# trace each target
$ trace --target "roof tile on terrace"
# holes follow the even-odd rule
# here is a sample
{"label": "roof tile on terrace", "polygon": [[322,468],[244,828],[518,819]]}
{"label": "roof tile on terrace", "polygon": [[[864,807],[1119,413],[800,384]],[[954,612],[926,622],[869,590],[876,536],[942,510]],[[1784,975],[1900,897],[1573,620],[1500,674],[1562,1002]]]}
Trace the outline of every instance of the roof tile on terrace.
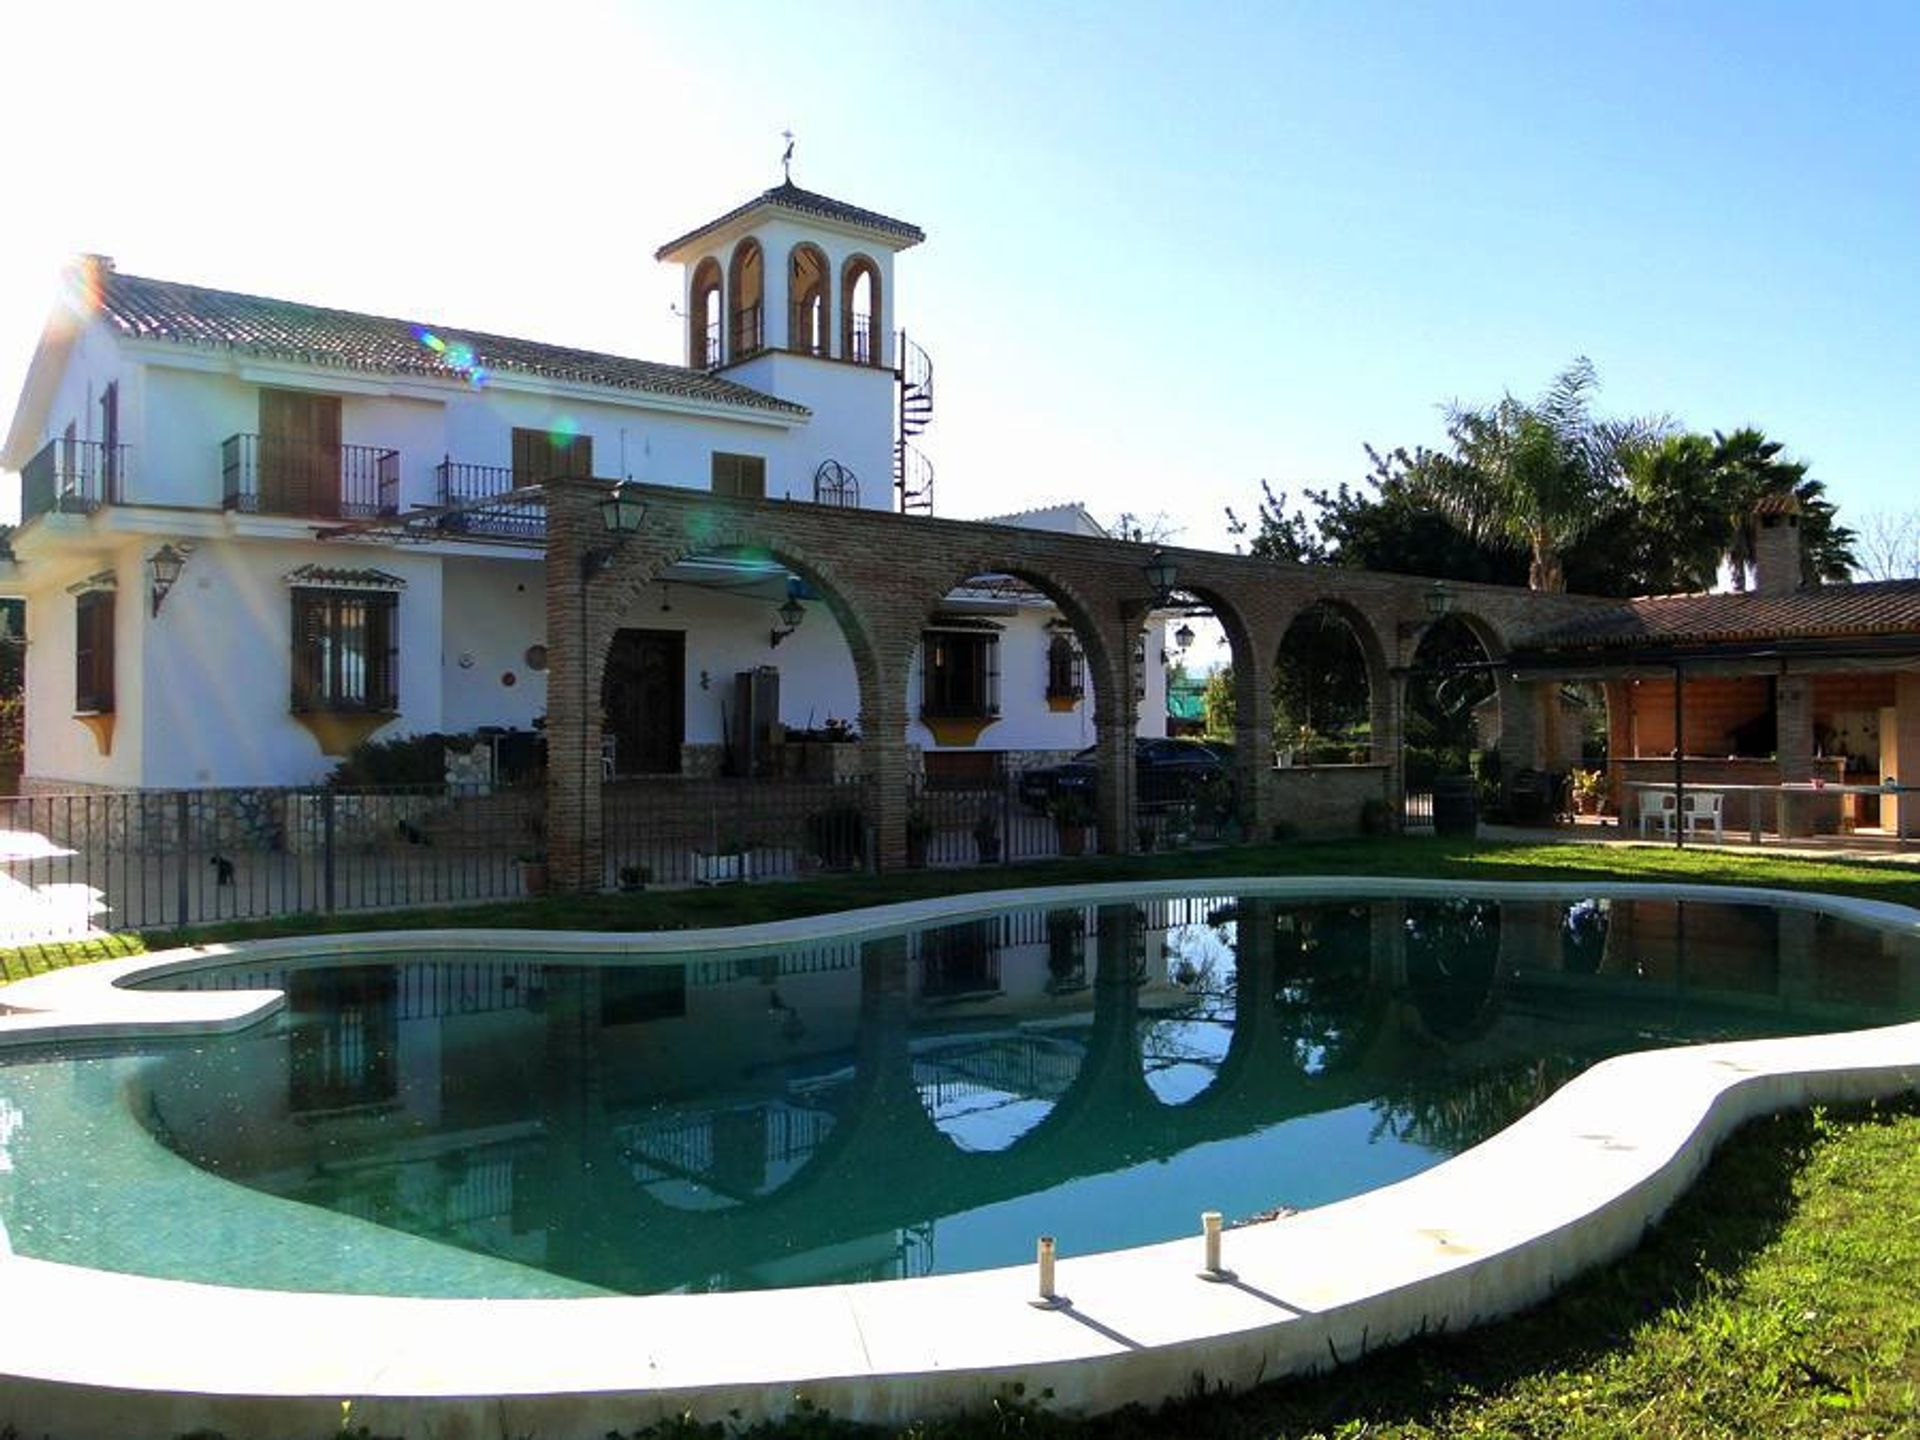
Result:
{"label": "roof tile on terrace", "polygon": [[1905,634],[1914,636],[1916,649],[1920,649],[1920,578],[1817,587],[1784,594],[1727,593],[1647,597],[1621,601],[1619,606],[1528,638],[1526,650],[1615,649],[1651,644],[1751,642]]}

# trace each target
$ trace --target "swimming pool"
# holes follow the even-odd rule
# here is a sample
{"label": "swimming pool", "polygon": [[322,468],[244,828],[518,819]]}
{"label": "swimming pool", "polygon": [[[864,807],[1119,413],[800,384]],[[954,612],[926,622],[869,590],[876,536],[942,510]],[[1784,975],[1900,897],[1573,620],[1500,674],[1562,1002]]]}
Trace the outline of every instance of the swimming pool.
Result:
{"label": "swimming pool", "polygon": [[1920,1008],[1894,942],[1840,920],[1749,905],[1664,900],[1272,899],[1250,894],[1198,894],[1131,903],[1006,908],[868,938],[618,959],[535,952],[372,953],[337,962],[217,969],[148,985],[180,991],[280,991],[286,1009],[241,1035],[15,1063],[0,1071],[0,1114],[10,1115],[0,1229],[15,1254],[148,1276],[278,1289],[470,1297],[680,1293],[911,1278],[1020,1264],[1041,1234],[1057,1236],[1063,1259],[1187,1235],[1203,1209],[1235,1222],[1322,1205],[1405,1179],[1488,1138],[1600,1058],[1653,1046],[1835,1029],[1909,1018]]}
{"label": "swimming pool", "polygon": [[[1740,1118],[1775,1107],[1911,1088],[1920,1070],[1919,975],[1920,917],[1898,907],[1757,893],[1622,885],[1599,897],[1534,888],[1342,880],[1338,899],[1311,883],[1245,880],[1208,886],[1106,886],[910,906],[700,937],[495,934],[477,959],[471,933],[342,937],[176,953],[47,977],[5,997],[51,1014],[0,1017],[0,1208],[11,1238],[0,1276],[28,1325],[0,1359],[0,1418],[81,1433],[280,1433],[337,1424],[340,1398],[377,1431],[464,1424],[587,1436],[673,1414],[771,1416],[805,1398],[846,1417],[893,1421],[981,1403],[1013,1380],[1085,1410],[1310,1367],[1402,1336],[1510,1311],[1633,1243]],[[1199,1207],[1245,1219],[1285,1206],[1302,1212],[1229,1232],[1226,1272],[1195,1280]],[[1063,1254],[1055,1304],[1036,1310],[1032,1243],[1044,1223]],[[880,1176],[865,1199],[824,1200],[834,1175]],[[569,1186],[599,1230],[554,1222]],[[666,1230],[608,1268],[642,1220]]]}

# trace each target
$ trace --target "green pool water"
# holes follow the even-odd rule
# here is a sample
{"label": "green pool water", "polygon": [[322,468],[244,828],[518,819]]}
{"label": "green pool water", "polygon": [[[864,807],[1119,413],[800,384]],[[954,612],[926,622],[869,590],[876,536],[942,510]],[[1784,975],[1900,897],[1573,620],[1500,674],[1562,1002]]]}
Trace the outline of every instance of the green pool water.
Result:
{"label": "green pool water", "polygon": [[72,1056],[26,1055],[0,1066],[0,1241],[16,1253],[136,1273],[274,1288],[485,1296],[705,1291],[895,1278],[1023,1263],[1039,1234],[1057,1235],[1063,1256],[1191,1235],[1206,1208],[1240,1219],[1327,1203],[1407,1177],[1489,1136],[1600,1057],[1659,1045],[1886,1024],[1920,1014],[1920,963],[1909,941],[1806,912],[1674,901],[1324,900],[1195,895],[1150,903],[1006,911],[876,939],[596,964],[541,954],[393,955],[203,973],[175,986],[285,990],[286,1012],[242,1035]]}

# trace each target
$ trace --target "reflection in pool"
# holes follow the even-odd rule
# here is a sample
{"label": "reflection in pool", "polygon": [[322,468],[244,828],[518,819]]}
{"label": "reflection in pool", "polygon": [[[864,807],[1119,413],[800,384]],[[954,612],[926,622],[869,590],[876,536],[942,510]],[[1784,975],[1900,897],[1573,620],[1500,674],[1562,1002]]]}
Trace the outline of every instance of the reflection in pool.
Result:
{"label": "reflection in pool", "polygon": [[[472,1295],[732,1289],[897,1277],[1019,1263],[1046,1232],[1070,1255],[1188,1235],[1203,1208],[1239,1217],[1324,1203],[1406,1177],[1487,1137],[1599,1057],[1665,1043],[1885,1024],[1920,1012],[1920,967],[1908,941],[1805,912],[1673,901],[1322,901],[1193,896],[1142,905],[1015,911],[881,939],[617,964],[503,953],[202,973],[192,988],[285,988],[285,1015],[245,1035],[87,1058],[22,1061],[0,1069],[0,1235],[22,1254],[226,1283]],[[285,1232],[232,1210],[248,1191],[279,1219],[311,1217],[291,1258]],[[167,1233],[217,1229],[202,1245]]]}

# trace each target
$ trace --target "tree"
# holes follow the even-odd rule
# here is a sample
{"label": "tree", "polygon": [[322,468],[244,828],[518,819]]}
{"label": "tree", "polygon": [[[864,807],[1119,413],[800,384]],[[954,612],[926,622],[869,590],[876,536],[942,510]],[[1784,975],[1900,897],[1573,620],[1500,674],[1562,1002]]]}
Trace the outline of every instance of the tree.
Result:
{"label": "tree", "polygon": [[1855,537],[1857,568],[1864,578],[1879,581],[1920,577],[1920,511],[1873,511],[1863,516]]}
{"label": "tree", "polygon": [[1853,532],[1835,523],[1836,507],[1824,498],[1825,483],[1807,477],[1808,464],[1784,459],[1782,443],[1768,440],[1758,428],[1744,427],[1729,434],[1714,432],[1713,489],[1727,510],[1729,537],[1725,552],[1734,590],[1746,590],[1757,547],[1755,508],[1763,497],[1791,495],[1800,503],[1801,581],[1809,585],[1849,579],[1854,565]]}
{"label": "tree", "polygon": [[1591,397],[1599,382],[1591,362],[1580,356],[1557,376],[1538,400],[1524,403],[1510,394],[1493,406],[1475,408],[1452,404],[1446,415],[1452,452],[1424,452],[1407,463],[1410,489],[1476,541],[1504,540],[1528,553],[1528,586],[1539,591],[1565,590],[1564,554],[1614,509],[1624,494],[1622,480],[1628,455],[1666,431],[1664,420],[1604,420],[1592,414]]}
{"label": "tree", "polygon": [[1208,675],[1203,692],[1203,702],[1205,718],[1205,734],[1208,738],[1230,740],[1234,738],[1236,731],[1237,703],[1234,688],[1234,672],[1230,664],[1215,669]]}

